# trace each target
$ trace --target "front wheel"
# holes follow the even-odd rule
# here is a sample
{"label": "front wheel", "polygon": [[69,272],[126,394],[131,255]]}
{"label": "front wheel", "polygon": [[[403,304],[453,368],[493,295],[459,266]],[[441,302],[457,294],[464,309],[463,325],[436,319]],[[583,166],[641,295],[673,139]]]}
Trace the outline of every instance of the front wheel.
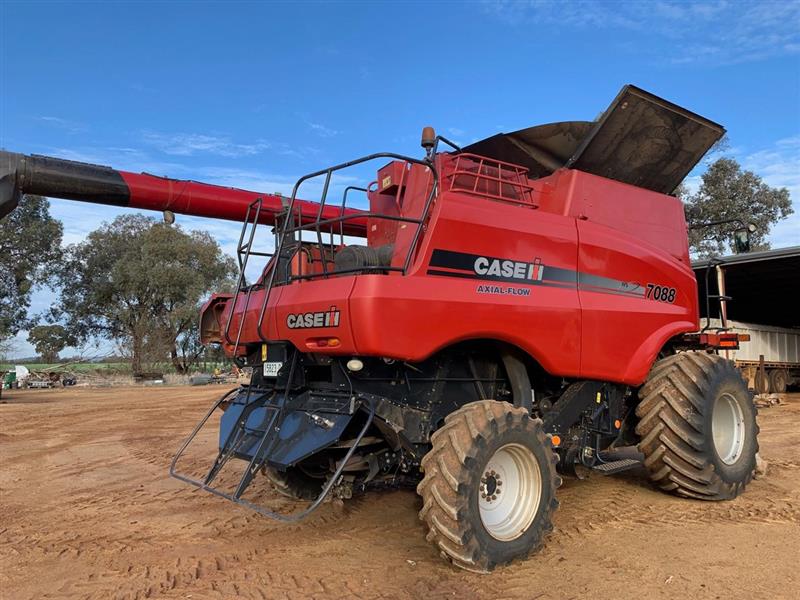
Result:
{"label": "front wheel", "polygon": [[540,548],[546,535],[552,530],[552,513],[559,506],[554,493],[561,481],[555,470],[556,457],[538,419],[533,419],[524,408],[516,408],[505,402],[484,400],[467,404],[445,418],[445,425],[432,435],[433,448],[422,460],[424,476],[417,489],[423,500],[420,518],[428,527],[427,539],[437,546],[443,556],[457,566],[471,571],[486,572]]}
{"label": "front wheel", "polygon": [[639,422],[635,430],[641,438],[639,445],[652,481],[662,489],[682,496],[706,500],[725,500],[738,496],[752,479],[758,451],[756,413],[751,394],[732,362],[715,355],[698,352],[684,352],[661,360],[654,365],[646,382],[639,391],[640,402],[636,410]]}

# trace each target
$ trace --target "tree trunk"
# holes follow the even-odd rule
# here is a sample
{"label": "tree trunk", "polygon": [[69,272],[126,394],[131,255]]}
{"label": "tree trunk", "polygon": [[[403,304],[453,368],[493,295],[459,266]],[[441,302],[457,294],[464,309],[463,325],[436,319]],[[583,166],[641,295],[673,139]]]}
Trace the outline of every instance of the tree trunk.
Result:
{"label": "tree trunk", "polygon": [[134,330],[132,334],[132,355],[131,359],[133,375],[136,376],[142,374],[142,360],[143,340],[141,334]]}
{"label": "tree trunk", "polygon": [[171,358],[173,366],[175,369],[177,374],[186,374],[187,369],[185,362],[181,361],[177,351],[177,348],[174,344],[171,350]]}

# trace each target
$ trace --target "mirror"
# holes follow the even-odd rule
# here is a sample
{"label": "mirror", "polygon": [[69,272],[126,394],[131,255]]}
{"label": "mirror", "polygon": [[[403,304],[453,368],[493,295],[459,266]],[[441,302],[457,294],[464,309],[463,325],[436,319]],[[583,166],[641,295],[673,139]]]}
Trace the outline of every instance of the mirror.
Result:
{"label": "mirror", "polygon": [[737,254],[746,253],[750,251],[750,236],[751,230],[749,226],[745,228],[741,228],[734,231],[734,249]]}

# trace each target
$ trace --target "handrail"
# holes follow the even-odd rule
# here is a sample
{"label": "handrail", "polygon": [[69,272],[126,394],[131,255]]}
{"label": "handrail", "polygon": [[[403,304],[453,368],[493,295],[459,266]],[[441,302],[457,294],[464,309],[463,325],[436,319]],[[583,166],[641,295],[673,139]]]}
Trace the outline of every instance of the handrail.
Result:
{"label": "handrail", "polygon": [[[307,230],[312,230],[316,232],[323,262],[323,277],[328,277],[327,261],[323,248],[321,236],[321,226],[331,224],[331,235],[336,223],[342,223],[352,217],[348,215],[341,215],[333,219],[321,220],[322,213],[327,197],[330,181],[334,172],[377,159],[386,158],[424,166],[430,169],[434,181],[424,206],[421,217],[409,221],[418,224],[408,250],[402,271],[405,275],[410,265],[411,257],[415,250],[424,224],[427,219],[429,210],[438,188],[438,176],[434,163],[427,159],[419,159],[389,152],[383,152],[369,155],[305,175],[295,183],[278,239],[275,254],[279,261],[288,235]],[[297,226],[291,224],[297,193],[301,185],[307,181],[322,175],[326,176],[317,216],[314,223],[306,225],[301,217]],[[275,283],[276,269],[270,271],[269,279],[264,288],[263,298],[257,324],[257,332],[261,340],[266,343],[268,339],[263,328],[264,319],[271,293]],[[407,220],[407,218],[390,217],[395,220]],[[365,214],[359,214],[360,218],[365,218]],[[388,215],[380,215],[382,219]]]}
{"label": "handrail", "polygon": [[[349,186],[344,189],[343,195],[343,199],[340,216],[344,216],[345,214],[348,193],[351,191],[360,191],[368,194],[369,192],[368,188],[366,188],[355,186]],[[340,244],[344,246],[344,232],[343,221],[340,225]]]}
{"label": "handrail", "polygon": [[[249,258],[252,252],[252,246],[261,210],[262,198],[260,197],[249,204],[237,246],[237,259],[239,266],[239,275],[237,279],[236,292],[233,297],[233,304],[229,312],[225,328],[223,332],[225,340],[229,344],[233,344],[235,354],[238,348],[243,326],[243,317],[240,321],[235,344],[230,335],[230,329],[235,306],[239,295],[243,290],[246,284],[245,273]],[[253,222],[247,244],[243,244],[247,229],[250,224],[250,215],[252,211],[254,213]],[[245,305],[245,312],[252,292],[252,286],[250,286],[247,293]],[[243,251],[245,255],[242,261],[242,255]],[[254,253],[260,255],[265,253]]]}

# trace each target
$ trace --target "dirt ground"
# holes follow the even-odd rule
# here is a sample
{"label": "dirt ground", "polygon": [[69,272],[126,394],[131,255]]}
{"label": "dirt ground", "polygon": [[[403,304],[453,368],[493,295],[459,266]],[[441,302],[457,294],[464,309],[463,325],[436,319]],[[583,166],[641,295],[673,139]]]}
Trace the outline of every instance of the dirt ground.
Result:
{"label": "dirt ground", "polygon": [[[0,409],[0,599],[79,598],[291,598],[561,599],[578,598],[800,598],[800,393],[789,397],[788,404],[760,410],[762,456],[770,462],[768,477],[754,481],[743,496],[734,501],[713,504],[677,499],[652,490],[641,472],[584,481],[566,480],[559,492],[561,507],[556,516],[556,530],[540,554],[482,577],[447,566],[425,540],[417,514],[420,503],[413,491],[373,493],[339,507],[328,503],[303,523],[287,525],[270,521],[222,499],[197,491],[167,476],[168,465],[178,444],[223,388],[176,387],[36,390],[4,392]],[[269,506],[289,511],[295,505],[268,494]],[[203,467],[200,457],[189,455],[187,469]],[[213,435],[200,440],[211,453]]]}

